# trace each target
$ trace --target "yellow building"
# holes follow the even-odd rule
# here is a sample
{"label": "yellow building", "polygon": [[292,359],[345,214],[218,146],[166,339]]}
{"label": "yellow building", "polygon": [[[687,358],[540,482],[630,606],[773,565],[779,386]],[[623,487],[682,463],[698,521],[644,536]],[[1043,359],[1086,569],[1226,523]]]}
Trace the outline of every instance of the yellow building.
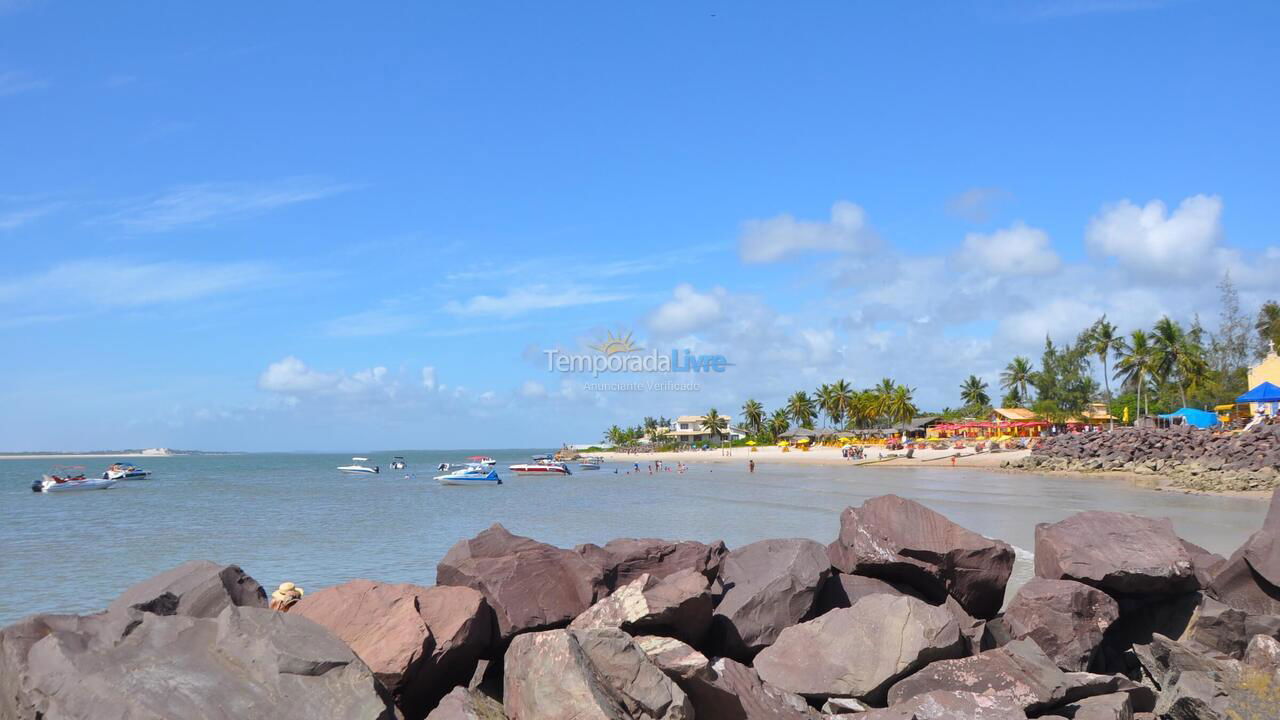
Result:
{"label": "yellow building", "polygon": [[[1248,372],[1248,388],[1251,389],[1264,382],[1269,382],[1280,387],[1280,356],[1276,354],[1276,349],[1273,345],[1264,359],[1257,365],[1250,368]],[[1258,404],[1254,403],[1249,411],[1251,415],[1256,413],[1259,409]]]}

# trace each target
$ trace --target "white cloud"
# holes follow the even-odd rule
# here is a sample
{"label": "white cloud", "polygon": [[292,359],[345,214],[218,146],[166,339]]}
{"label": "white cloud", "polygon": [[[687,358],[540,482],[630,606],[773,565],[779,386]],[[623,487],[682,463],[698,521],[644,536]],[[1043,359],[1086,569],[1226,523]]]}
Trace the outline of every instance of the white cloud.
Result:
{"label": "white cloud", "polygon": [[437,373],[436,368],[430,366],[426,366],[421,369],[421,385],[428,391],[435,391],[437,388]]}
{"label": "white cloud", "polygon": [[674,289],[672,299],[659,306],[650,316],[647,322],[648,327],[656,333],[668,336],[674,336],[696,331],[721,319],[724,313],[723,300],[726,292],[721,288],[717,288],[708,293],[699,293],[690,284],[681,284]]}
{"label": "white cloud", "polygon": [[793,253],[808,251],[854,252],[867,249],[877,244],[877,237],[868,224],[865,211],[857,204],[846,201],[838,201],[832,206],[830,220],[826,222],[799,220],[788,214],[762,220],[750,220],[744,223],[739,240],[740,257],[749,263],[775,262]]}
{"label": "white cloud", "polygon": [[988,234],[970,233],[965,236],[961,253],[966,261],[983,270],[1002,275],[1044,275],[1056,271],[1060,265],[1060,259],[1051,246],[1049,238],[1045,231],[1017,222],[1010,227]]}
{"label": "white cloud", "polygon": [[1214,252],[1223,237],[1221,218],[1223,205],[1220,197],[1200,194],[1183,200],[1171,215],[1164,203],[1155,199],[1140,208],[1127,200],[1106,207],[1090,221],[1086,234],[1086,242],[1090,250],[1100,255],[1116,258],[1120,263],[1140,275],[1161,276],[1177,278],[1203,274],[1206,261],[1212,261]]}
{"label": "white cloud", "polygon": [[444,309],[452,314],[466,316],[491,316],[510,317],[535,311],[614,302],[625,300],[632,296],[626,294],[570,285],[534,285],[510,290],[505,295],[476,295],[462,302],[452,301],[446,304]]}
{"label": "white cloud", "polygon": [[995,206],[1010,196],[1008,192],[999,188],[983,187],[975,187],[958,194],[949,199],[947,203],[947,210],[950,214],[975,223],[984,223],[988,221]]}
{"label": "white cloud", "polygon": [[51,213],[58,207],[58,203],[46,203],[38,205],[0,212],[0,231],[11,231],[36,220]]}
{"label": "white cloud", "polygon": [[525,381],[522,386],[520,392],[521,396],[528,398],[540,398],[547,396],[547,389],[543,383],[535,381]]}
{"label": "white cloud", "polygon": [[33,90],[41,89],[48,86],[47,81],[32,76],[20,71],[8,70],[10,71],[0,71],[0,97],[10,96]]}
{"label": "white cloud", "polygon": [[270,364],[259,378],[258,385],[261,389],[273,392],[296,394],[314,393],[335,388],[340,379],[338,375],[322,373],[311,369],[295,356],[287,356],[280,361]]}
{"label": "white cloud", "polygon": [[268,266],[256,263],[129,262],[121,260],[94,259],[61,263],[44,272],[0,282],[0,306],[9,316],[48,317],[73,316],[96,311],[183,303],[270,284],[279,280],[280,275]]}
{"label": "white cloud", "polygon": [[223,219],[253,215],[290,205],[321,199],[347,191],[351,187],[318,178],[296,177],[276,181],[253,183],[206,183],[180,186],[156,195],[138,200],[99,221],[139,232],[162,232],[185,226],[209,224]]}
{"label": "white cloud", "polygon": [[342,316],[334,319],[325,324],[325,333],[334,337],[370,337],[396,334],[411,329],[419,324],[420,320],[415,316],[386,309],[375,309]]}

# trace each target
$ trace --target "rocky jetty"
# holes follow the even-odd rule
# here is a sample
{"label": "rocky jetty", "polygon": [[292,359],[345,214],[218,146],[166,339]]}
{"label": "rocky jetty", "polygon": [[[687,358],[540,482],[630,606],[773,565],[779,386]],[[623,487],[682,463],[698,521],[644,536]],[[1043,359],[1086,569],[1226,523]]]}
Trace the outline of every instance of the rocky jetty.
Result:
{"label": "rocky jetty", "polygon": [[1104,472],[1112,471],[1165,477],[1173,487],[1205,491],[1273,489],[1280,485],[1280,425],[1260,425],[1246,432],[1220,433],[1184,426],[1167,429],[1122,428],[1111,432],[1065,434],[1047,438],[1022,459],[1003,463],[1003,467],[1045,471]]}
{"label": "rocky jetty", "polygon": [[1227,559],[1179,539],[1168,521],[1110,512],[1085,512],[1036,528],[1035,575],[1001,608],[1012,565],[1012,547],[968,530],[912,500],[887,495],[843,511],[839,536],[828,546],[802,539],[766,540],[730,550],[722,544],[630,538],[564,550],[496,527],[457,544],[439,564],[436,587],[357,580],[312,592],[286,612],[270,610],[260,585],[238,567],[192,562],[132,587],[97,615],[34,615],[0,630],[0,720],[119,718],[340,718],[462,720],[801,720],[1280,719],[1280,500],[1276,495],[1262,528]]}

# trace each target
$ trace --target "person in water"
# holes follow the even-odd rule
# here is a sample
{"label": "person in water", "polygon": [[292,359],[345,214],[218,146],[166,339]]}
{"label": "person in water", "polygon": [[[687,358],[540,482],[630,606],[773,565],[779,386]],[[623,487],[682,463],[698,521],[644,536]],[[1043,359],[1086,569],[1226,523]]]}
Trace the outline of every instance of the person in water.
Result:
{"label": "person in water", "polygon": [[755,464],[754,459],[750,459],[749,462],[749,471],[750,473],[754,473],[755,468]]}

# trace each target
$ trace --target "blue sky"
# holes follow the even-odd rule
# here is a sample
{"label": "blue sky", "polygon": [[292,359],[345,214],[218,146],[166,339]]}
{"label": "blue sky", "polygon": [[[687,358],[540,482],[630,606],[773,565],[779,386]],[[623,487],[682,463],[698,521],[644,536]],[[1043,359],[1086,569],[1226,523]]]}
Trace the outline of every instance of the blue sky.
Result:
{"label": "blue sky", "polygon": [[[863,386],[887,374],[914,387],[923,406],[956,405],[958,383],[971,372],[992,380],[1014,353],[1037,355],[1046,332],[1068,339],[1103,312],[1128,330],[1162,315],[1217,317],[1216,280],[1230,271],[1248,311],[1280,292],[1276,218],[1277,4],[1120,0],[1030,3],[440,3],[106,4],[0,0],[0,326],[8,352],[0,354],[0,450],[165,446],[211,449],[351,449],[546,445],[595,439],[602,427],[651,415],[738,409],[749,395],[775,406],[790,391],[842,377]],[[690,392],[589,392],[583,379],[546,372],[542,348],[581,349],[608,331],[633,330],[644,347],[725,354],[736,365]]]}

